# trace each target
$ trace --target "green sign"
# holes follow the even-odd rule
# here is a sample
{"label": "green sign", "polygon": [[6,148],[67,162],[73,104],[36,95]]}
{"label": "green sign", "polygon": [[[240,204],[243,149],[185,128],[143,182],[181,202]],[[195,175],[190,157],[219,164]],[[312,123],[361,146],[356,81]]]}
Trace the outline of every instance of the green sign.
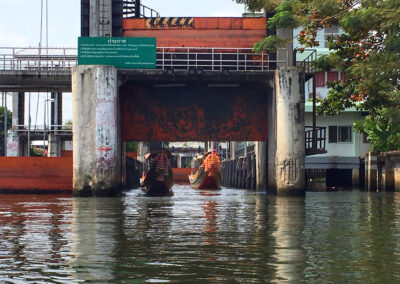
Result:
{"label": "green sign", "polygon": [[112,37],[79,37],[78,42],[78,65],[111,65],[117,68],[134,69],[156,69],[156,38],[134,38]]}

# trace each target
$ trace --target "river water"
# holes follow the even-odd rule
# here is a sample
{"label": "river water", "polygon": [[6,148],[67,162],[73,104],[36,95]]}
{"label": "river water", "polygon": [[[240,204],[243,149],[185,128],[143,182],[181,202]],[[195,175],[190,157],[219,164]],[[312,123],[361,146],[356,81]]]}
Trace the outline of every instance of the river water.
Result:
{"label": "river water", "polygon": [[359,192],[307,193],[305,198],[276,198],[249,191],[224,188],[219,192],[194,190],[186,186],[174,186],[175,197],[153,198],[146,197],[138,190],[130,191],[122,198],[78,198],[56,195],[0,195],[0,283],[247,283],[400,283],[400,193],[367,193]]}

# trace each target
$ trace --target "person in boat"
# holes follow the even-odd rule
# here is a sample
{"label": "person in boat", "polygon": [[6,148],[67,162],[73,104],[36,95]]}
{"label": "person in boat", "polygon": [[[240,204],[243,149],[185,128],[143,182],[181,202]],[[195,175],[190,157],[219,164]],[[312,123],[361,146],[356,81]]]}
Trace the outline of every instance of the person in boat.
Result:
{"label": "person in boat", "polygon": [[214,148],[205,158],[203,162],[203,164],[205,172],[208,172],[208,175],[211,176],[215,175],[220,170],[221,166],[219,155]]}
{"label": "person in boat", "polygon": [[173,184],[173,177],[172,170],[170,162],[171,154],[168,150],[164,149],[159,149],[145,155],[145,157],[149,164],[149,170],[143,180],[142,185],[143,189],[147,194],[152,195],[166,195],[171,194],[170,190]]}
{"label": "person in boat", "polygon": [[212,152],[208,152],[203,155],[196,158],[193,162],[195,167],[190,176],[189,174],[189,180],[192,187],[196,189],[220,189],[220,170],[221,164],[219,156],[214,149]]}

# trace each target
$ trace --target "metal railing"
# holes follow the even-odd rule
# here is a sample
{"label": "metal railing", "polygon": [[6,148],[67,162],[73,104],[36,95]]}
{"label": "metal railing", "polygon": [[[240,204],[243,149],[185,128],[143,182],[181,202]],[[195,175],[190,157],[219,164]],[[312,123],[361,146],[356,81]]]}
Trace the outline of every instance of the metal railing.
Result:
{"label": "metal railing", "polygon": [[160,17],[160,14],[155,10],[146,6],[141,4],[137,8],[137,2],[134,0],[124,0],[123,3],[123,17],[126,18],[141,18],[139,17],[147,18],[152,17],[150,18],[156,17]]}
{"label": "metal railing", "polygon": [[68,70],[73,66],[77,65],[77,48],[47,48],[29,47],[25,48],[9,47],[0,47],[0,70]]}
{"label": "metal railing", "polygon": [[293,50],[294,55],[293,58],[293,65],[295,66],[299,66],[303,67],[306,74],[314,73],[315,71],[314,61],[318,58],[318,54],[316,49],[304,49],[303,53],[308,54],[302,61],[297,61],[296,58],[297,53],[299,52],[297,48]]}
{"label": "metal railing", "polygon": [[312,126],[306,126],[305,129],[305,137],[306,151],[310,153],[315,153],[319,152],[321,153],[325,152],[326,140],[326,127],[316,127],[314,130]]}
{"label": "metal railing", "polygon": [[[222,71],[226,70],[231,71],[260,71],[275,70],[278,65],[287,65],[287,60],[272,60],[268,54],[264,53],[254,53],[251,48],[214,48],[192,47],[157,47],[156,52],[156,57],[157,69],[192,70]],[[30,47],[26,48],[8,47],[0,47],[0,70],[68,70],[72,67],[78,64],[78,52],[77,48],[38,48]],[[288,52],[285,48],[283,52]]]}
{"label": "metal railing", "polygon": [[[244,156],[245,152],[245,148],[243,148],[245,147],[241,148],[235,151],[235,156],[239,157],[240,156]],[[251,144],[253,145],[248,145],[247,148],[247,154],[252,153],[256,152],[255,151],[255,144]]]}
{"label": "metal railing", "polygon": [[287,60],[278,61],[276,60],[271,60],[268,54],[264,53],[254,53],[251,48],[211,48],[189,47],[159,47],[157,50],[157,69],[164,69],[185,70],[198,69],[196,70],[218,71],[222,71],[226,70],[231,71],[258,71],[275,70],[278,64],[283,65],[287,65]]}
{"label": "metal railing", "polygon": [[13,128],[9,129],[18,133],[26,133],[31,132],[29,133],[33,134],[37,132],[43,133],[44,132],[52,134],[72,134],[72,126],[68,125],[19,125],[15,125]]}

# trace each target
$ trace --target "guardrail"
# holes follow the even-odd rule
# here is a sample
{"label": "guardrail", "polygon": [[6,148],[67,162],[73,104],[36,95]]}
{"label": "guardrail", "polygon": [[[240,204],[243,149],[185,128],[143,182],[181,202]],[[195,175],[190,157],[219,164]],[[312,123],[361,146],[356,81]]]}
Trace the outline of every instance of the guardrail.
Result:
{"label": "guardrail", "polygon": [[137,18],[144,17],[142,18],[155,17],[160,17],[160,14],[155,10],[144,5],[140,4],[133,0],[125,0],[121,3],[123,3],[123,17],[126,18]]}
{"label": "guardrail", "polygon": [[[191,70],[224,71],[262,71],[275,70],[277,66],[287,65],[287,60],[272,60],[268,54],[264,53],[254,53],[251,48],[213,48],[191,47],[156,47],[156,57],[157,69]],[[8,47],[0,47],[0,70],[68,70],[72,67],[78,64],[78,50],[75,48],[38,48],[30,47],[26,48]],[[285,48],[283,52],[288,52]]]}
{"label": "guardrail", "polygon": [[194,69],[212,71],[222,71],[226,70],[233,71],[260,71],[275,70],[278,65],[287,65],[287,60],[283,61],[271,60],[269,55],[265,53],[254,53],[251,48],[209,48],[187,47],[161,47],[157,49],[157,69],[163,69],[186,70]]}
{"label": "guardrail", "polygon": [[49,48],[27,47],[20,48],[16,47],[0,47],[0,70],[68,70],[73,66],[77,65],[77,48]]}
{"label": "guardrail", "polygon": [[16,125],[12,127],[14,128],[8,129],[19,133],[28,133],[28,132],[32,133],[39,132],[43,133],[44,132],[54,134],[52,133],[59,134],[64,133],[62,134],[72,133],[72,126],[68,125],[20,125]]}

